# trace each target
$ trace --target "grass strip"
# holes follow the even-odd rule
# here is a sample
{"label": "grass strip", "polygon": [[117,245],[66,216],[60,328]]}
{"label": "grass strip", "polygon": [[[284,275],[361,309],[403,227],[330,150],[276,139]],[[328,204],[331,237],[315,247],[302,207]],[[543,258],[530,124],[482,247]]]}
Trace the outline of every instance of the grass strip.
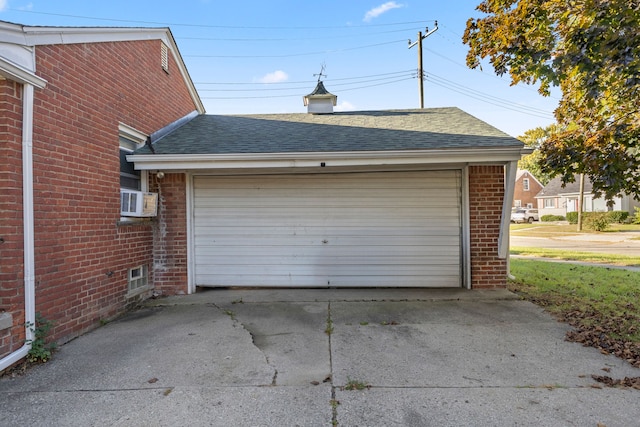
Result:
{"label": "grass strip", "polygon": [[599,267],[521,259],[511,259],[511,273],[516,279],[510,280],[509,289],[523,298],[543,307],[549,312],[572,325],[576,329],[568,339],[592,346],[625,359],[640,368],[640,272]]}
{"label": "grass strip", "polygon": [[555,249],[528,247],[512,247],[509,252],[513,255],[532,256],[544,258],[558,259],[574,261],[588,262],[626,266],[640,266],[640,258],[636,256],[632,256],[616,254],[609,254],[585,252],[570,251]]}

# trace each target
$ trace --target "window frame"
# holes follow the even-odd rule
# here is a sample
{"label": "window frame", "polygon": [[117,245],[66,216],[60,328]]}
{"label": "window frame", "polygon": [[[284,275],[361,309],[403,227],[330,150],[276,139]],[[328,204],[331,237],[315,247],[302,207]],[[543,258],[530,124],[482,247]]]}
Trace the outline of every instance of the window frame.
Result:
{"label": "window frame", "polygon": [[127,283],[128,295],[133,295],[141,293],[149,289],[150,288],[149,281],[149,267],[145,264],[144,264],[129,269],[127,275]]}
{"label": "window frame", "polygon": [[[125,153],[131,153],[145,145],[148,135],[139,131],[132,127],[122,123],[119,123],[119,154]],[[148,191],[148,171],[140,171],[140,188],[135,189],[128,187],[120,187],[122,188],[144,192]],[[124,173],[126,177],[133,178],[135,177],[125,173]],[[120,174],[123,176],[122,168]],[[135,179],[139,178],[136,174]]]}

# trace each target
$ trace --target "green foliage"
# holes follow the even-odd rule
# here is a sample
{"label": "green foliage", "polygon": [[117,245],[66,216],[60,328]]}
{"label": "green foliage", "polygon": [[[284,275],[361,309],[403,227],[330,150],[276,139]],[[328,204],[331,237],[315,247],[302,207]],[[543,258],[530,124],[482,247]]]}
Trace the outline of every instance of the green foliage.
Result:
{"label": "green foliage", "polygon": [[[566,219],[570,224],[577,224],[578,220],[578,212],[567,212]],[[583,215],[585,214],[583,211]]]}
{"label": "green foliage", "polygon": [[362,390],[367,389],[371,387],[370,385],[366,383],[361,381],[355,380],[349,378],[347,383],[345,387],[344,385],[344,390]]}
{"label": "green foliage", "polygon": [[36,318],[35,325],[27,321],[26,326],[30,328],[34,336],[32,340],[26,340],[26,343],[32,345],[27,355],[27,360],[32,363],[47,362],[51,357],[53,352],[56,348],[56,343],[51,343],[47,342],[47,337],[50,331],[53,326],[53,322],[46,319],[39,314],[41,313],[36,313]]}
{"label": "green foliage", "polygon": [[617,223],[621,224],[626,222],[629,216],[629,212],[625,211],[609,211],[611,212],[607,212],[607,214],[611,223]]}
{"label": "green foliage", "polygon": [[634,207],[635,211],[635,214],[633,218],[633,224],[640,224],[640,208],[638,207]]}
{"label": "green foliage", "polygon": [[584,225],[589,229],[600,232],[608,228],[611,223],[610,217],[607,212],[590,212],[588,216],[587,214],[584,219]]}
{"label": "green foliage", "polygon": [[527,170],[536,177],[542,185],[545,185],[552,179],[549,173],[543,171],[541,166],[544,160],[540,151],[541,145],[554,133],[559,131],[558,125],[554,124],[544,128],[540,127],[526,131],[524,135],[519,136],[518,139],[524,143],[529,148],[535,149],[532,153],[524,156],[518,161],[518,169],[523,170]]}
{"label": "green foliage", "polygon": [[538,85],[540,94],[550,95],[552,87],[559,87],[562,96],[554,115],[561,130],[550,135],[540,146],[541,171],[552,176],[559,175],[564,183],[572,181],[576,175],[583,173],[589,177],[593,185],[593,193],[609,200],[624,192],[640,199],[640,182],[635,175],[640,168],[640,124],[638,108],[640,99],[640,2],[625,0],[574,0],[569,7],[565,0],[483,0],[477,8],[485,16],[468,20],[462,41],[468,45],[467,64],[472,68],[480,67],[483,59],[487,58],[498,75],[509,74],[512,84],[524,83]]}
{"label": "green foliage", "polygon": [[560,215],[554,215],[548,214],[540,217],[540,221],[545,222],[565,221],[565,217]]}

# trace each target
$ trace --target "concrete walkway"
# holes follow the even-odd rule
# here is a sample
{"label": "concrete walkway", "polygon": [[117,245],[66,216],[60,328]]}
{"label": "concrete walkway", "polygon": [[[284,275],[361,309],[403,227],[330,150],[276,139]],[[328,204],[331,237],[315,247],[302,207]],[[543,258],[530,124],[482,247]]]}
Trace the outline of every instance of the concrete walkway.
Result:
{"label": "concrete walkway", "polygon": [[[604,388],[591,378],[592,374],[619,378],[640,376],[640,371],[621,360],[563,339],[568,326],[557,322],[539,308],[505,291],[360,290],[207,290],[194,295],[154,300],[143,308],[63,346],[49,363],[31,369],[26,376],[0,379],[0,426],[473,426],[634,426],[640,419],[640,390]],[[362,390],[348,390],[349,384],[367,386]]]}

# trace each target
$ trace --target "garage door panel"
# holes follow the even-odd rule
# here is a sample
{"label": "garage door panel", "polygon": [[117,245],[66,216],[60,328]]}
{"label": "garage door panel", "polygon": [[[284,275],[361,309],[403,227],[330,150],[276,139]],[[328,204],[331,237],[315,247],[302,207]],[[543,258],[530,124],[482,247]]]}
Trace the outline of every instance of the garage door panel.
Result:
{"label": "garage door panel", "polygon": [[312,226],[267,226],[259,227],[254,225],[250,226],[236,226],[237,221],[233,225],[221,227],[208,227],[202,226],[196,238],[196,242],[220,236],[254,236],[265,235],[274,238],[286,235],[304,235],[313,236],[338,235],[361,235],[366,234],[379,236],[456,236],[459,232],[459,228],[452,219],[452,225],[436,227],[432,226],[420,226],[419,224],[425,222],[416,220],[415,226],[407,225],[393,227],[386,226],[387,222],[382,222],[374,227],[361,227],[360,224],[347,227],[329,226],[324,227],[316,225]]}
{"label": "garage door panel", "polygon": [[[212,215],[207,218],[199,218],[193,222],[199,233],[211,231],[215,233],[221,228],[234,227],[244,220],[247,228],[256,227],[260,228],[277,227],[285,227],[285,232],[292,227],[302,230],[306,227],[331,227],[342,228],[361,227],[365,219],[369,228],[376,228],[390,225],[390,219],[381,217],[373,218],[363,213],[357,217],[333,216],[320,219],[307,216],[303,218],[284,215],[279,217],[275,216],[268,217],[263,215],[253,217],[249,215],[241,215],[222,217]],[[459,228],[458,212],[454,211],[449,214],[444,214],[427,218],[418,216],[397,218],[393,221],[401,223],[401,227],[416,227],[437,225],[443,227],[450,227]],[[209,224],[215,220],[219,228],[210,228]]]}
{"label": "garage door panel", "polygon": [[[294,251],[289,246],[272,246],[267,249],[254,246],[237,246],[229,247],[203,246],[196,249],[196,259],[206,264],[213,257],[218,257],[223,264],[222,257],[226,256],[239,258],[254,258],[267,256],[289,257],[293,258],[300,257],[318,257],[318,246],[296,246]],[[373,257],[386,257],[390,258],[403,257],[420,257],[425,263],[437,264],[440,256],[455,260],[459,252],[459,247],[453,245],[437,247],[437,251],[432,247],[394,247],[392,252],[385,244],[378,246],[369,246],[366,251],[358,251],[359,256],[374,263]],[[353,248],[344,246],[334,248],[331,252],[332,257],[345,257],[354,256]]]}
{"label": "garage door panel", "polygon": [[358,174],[218,177],[194,177],[193,228],[195,280],[198,286],[418,286],[461,287],[460,261],[461,187],[459,171],[402,172]]}
{"label": "garage door panel", "polygon": [[245,280],[239,281],[237,275],[203,275],[202,280],[207,283],[225,283],[225,286],[249,286],[244,282],[251,282],[251,286],[262,287],[382,287],[459,287],[459,272],[454,275],[431,275],[422,277],[410,276],[369,276],[365,274],[361,274],[354,276],[334,276],[330,278],[323,278],[316,276],[298,276],[294,277],[289,275],[278,275],[266,276],[262,275],[248,276]]}

